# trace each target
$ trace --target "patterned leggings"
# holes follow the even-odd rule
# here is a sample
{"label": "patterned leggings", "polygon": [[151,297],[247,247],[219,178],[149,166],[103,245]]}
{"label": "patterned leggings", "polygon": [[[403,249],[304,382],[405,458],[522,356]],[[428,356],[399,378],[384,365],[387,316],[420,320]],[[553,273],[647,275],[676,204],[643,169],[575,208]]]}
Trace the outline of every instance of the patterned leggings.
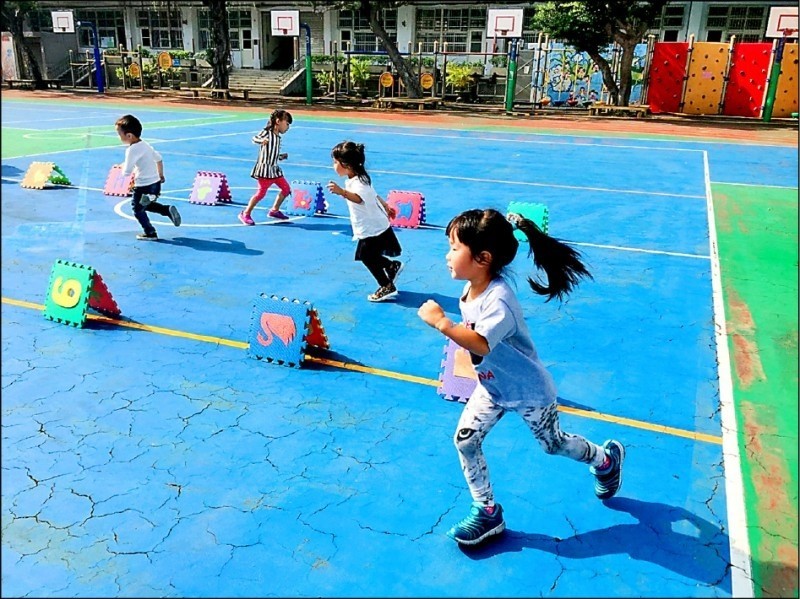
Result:
{"label": "patterned leggings", "polygon": [[[459,421],[454,438],[463,472],[474,501],[488,502],[494,499],[488,468],[482,448],[483,441],[488,433],[507,411],[481,394],[473,394],[465,406]],[[606,457],[601,447],[590,442],[582,436],[562,432],[559,425],[557,402],[546,406],[522,407],[518,411],[546,453],[564,456],[583,463],[600,466]]]}

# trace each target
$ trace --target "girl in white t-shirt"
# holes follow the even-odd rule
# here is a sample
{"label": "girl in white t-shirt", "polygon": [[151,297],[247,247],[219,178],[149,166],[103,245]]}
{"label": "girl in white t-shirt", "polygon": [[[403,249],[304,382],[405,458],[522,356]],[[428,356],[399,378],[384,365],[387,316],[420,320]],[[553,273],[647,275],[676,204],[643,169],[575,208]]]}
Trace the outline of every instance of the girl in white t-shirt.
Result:
{"label": "girl in white t-shirt", "polygon": [[521,305],[503,274],[505,269],[515,258],[519,245],[514,233],[515,227],[526,236],[534,265],[547,275],[547,284],[529,277],[528,281],[534,293],[562,300],[582,278],[592,278],[575,249],[543,232],[533,221],[515,214],[508,217],[493,209],[462,212],[452,219],[445,230],[451,247],[445,259],[452,278],[467,281],[458,305],[463,316],[461,325],[452,321],[434,300],[428,300],[417,310],[421,319],[469,352],[478,382],[461,415],[454,438],[461,464],[473,501],[469,515],[451,528],[446,534],[460,544],[473,545],[505,530],[505,523],[502,506],[496,503],[482,446],[485,437],[508,411],[521,416],[545,452],[590,464],[590,471],[595,477],[595,495],[603,500],[613,497],[620,490],[625,449],[619,441],[610,438],[601,447],[578,435],[562,431],[559,424],[556,388],[552,378],[539,357],[525,321]]}
{"label": "girl in white t-shirt", "polygon": [[332,180],[327,185],[329,192],[346,198],[354,236],[358,241],[354,259],[363,262],[380,286],[375,292],[367,296],[368,300],[374,302],[384,301],[397,296],[396,280],[403,268],[403,262],[386,258],[399,256],[403,251],[389,221],[397,212],[382,199],[371,185],[371,179],[365,169],[364,145],[348,141],[337,144],[332,150],[333,166],[337,175],[347,177],[344,189]]}

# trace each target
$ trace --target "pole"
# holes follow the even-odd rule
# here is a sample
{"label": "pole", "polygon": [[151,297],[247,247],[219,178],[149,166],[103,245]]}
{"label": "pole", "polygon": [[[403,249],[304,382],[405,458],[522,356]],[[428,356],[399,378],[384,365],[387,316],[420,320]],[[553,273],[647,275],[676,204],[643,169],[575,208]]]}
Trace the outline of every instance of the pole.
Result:
{"label": "pole", "polygon": [[785,44],[787,37],[787,32],[785,29],[782,37],[778,40],[770,73],[770,77],[766,96],[762,118],[763,122],[770,122],[776,97],[779,77],[781,69],[781,65]]}
{"label": "pole", "polygon": [[312,105],[312,91],[313,87],[311,53],[311,30],[309,25],[305,23],[301,23],[301,27],[306,31],[306,54],[305,58],[306,80],[306,105]]}
{"label": "pole", "polygon": [[513,109],[513,104],[515,96],[516,88],[517,60],[518,46],[518,40],[511,40],[510,49],[510,54],[507,75],[506,102],[505,110],[509,114]]}
{"label": "pole", "polygon": [[79,27],[83,25],[91,27],[93,35],[93,45],[95,68],[95,79],[97,86],[98,93],[104,93],[104,82],[99,45],[98,31],[95,22],[79,21],[78,24]]}

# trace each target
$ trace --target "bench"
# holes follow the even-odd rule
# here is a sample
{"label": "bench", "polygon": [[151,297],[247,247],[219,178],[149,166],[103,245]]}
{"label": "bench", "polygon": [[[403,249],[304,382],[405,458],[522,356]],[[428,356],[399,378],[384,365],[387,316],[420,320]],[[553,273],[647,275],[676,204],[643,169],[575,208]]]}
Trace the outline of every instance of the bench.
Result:
{"label": "bench", "polygon": [[[12,89],[15,85],[20,88],[28,88],[33,89],[35,82],[33,79],[6,79],[5,81],[8,85],[9,89]],[[48,89],[55,87],[57,89],[61,90],[62,82],[58,79],[42,79],[41,81],[46,85]]]}
{"label": "bench", "polygon": [[404,98],[390,97],[379,97],[376,101],[376,107],[381,108],[385,107],[392,108],[396,106],[403,107],[407,105],[416,105],[420,111],[424,110],[425,106],[430,105],[434,110],[443,99],[435,97],[415,98]]}
{"label": "bench", "polygon": [[190,89],[193,98],[199,98],[201,94],[207,95],[212,98],[219,96],[224,97],[225,92],[232,94],[241,94],[243,99],[247,101],[249,100],[250,89],[238,89],[206,88],[199,87]]}
{"label": "bench", "polygon": [[649,114],[649,105],[642,105],[620,106],[613,105],[602,103],[594,103],[588,107],[590,116],[621,114],[626,115],[632,115],[636,118],[645,117]]}

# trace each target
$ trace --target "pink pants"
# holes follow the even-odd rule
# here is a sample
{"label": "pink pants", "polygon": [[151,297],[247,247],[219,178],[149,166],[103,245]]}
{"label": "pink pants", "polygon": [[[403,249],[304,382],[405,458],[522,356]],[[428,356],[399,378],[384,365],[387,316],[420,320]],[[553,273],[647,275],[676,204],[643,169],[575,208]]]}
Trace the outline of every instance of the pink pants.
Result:
{"label": "pink pants", "polygon": [[257,178],[258,186],[258,190],[251,199],[254,199],[259,201],[265,196],[267,191],[272,184],[276,184],[279,188],[284,196],[287,196],[291,194],[291,189],[289,184],[283,176],[276,178]]}

